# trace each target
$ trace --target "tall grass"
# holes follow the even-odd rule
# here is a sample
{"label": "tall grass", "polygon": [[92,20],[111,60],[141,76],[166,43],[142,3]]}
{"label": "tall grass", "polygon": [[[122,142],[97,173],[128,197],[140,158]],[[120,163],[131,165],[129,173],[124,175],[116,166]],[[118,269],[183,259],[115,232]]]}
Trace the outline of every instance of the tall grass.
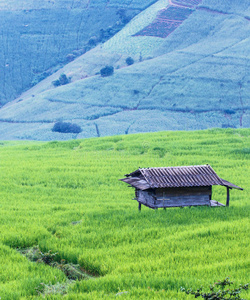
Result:
{"label": "tall grass", "polygon": [[[35,292],[40,283],[51,284],[64,284],[67,280],[61,271],[43,265],[30,262],[14,249],[38,245],[42,251],[58,252],[56,260],[64,259],[73,263],[78,263],[89,272],[98,276],[94,279],[77,282],[70,287],[64,299],[114,299],[117,293],[122,293],[119,297],[130,299],[190,299],[180,291],[180,286],[196,288],[230,275],[236,284],[247,283],[249,267],[248,249],[249,239],[249,188],[248,181],[249,176],[250,130],[217,130],[187,132],[165,132],[111,137],[63,142],[35,143],[3,142],[0,146],[0,209],[0,250],[1,254],[0,283],[0,298],[5,299],[43,299]],[[230,207],[211,208],[207,207],[177,208],[156,211],[143,207],[140,214],[137,209],[137,202],[131,200],[134,196],[134,190],[118,180],[139,167],[194,165],[209,163],[219,176],[244,188],[244,191],[232,190],[231,194]],[[226,203],[226,189],[223,187],[213,187],[213,199]],[[59,294],[44,296],[48,299],[59,299],[63,296]],[[245,298],[250,296],[245,292]]]}

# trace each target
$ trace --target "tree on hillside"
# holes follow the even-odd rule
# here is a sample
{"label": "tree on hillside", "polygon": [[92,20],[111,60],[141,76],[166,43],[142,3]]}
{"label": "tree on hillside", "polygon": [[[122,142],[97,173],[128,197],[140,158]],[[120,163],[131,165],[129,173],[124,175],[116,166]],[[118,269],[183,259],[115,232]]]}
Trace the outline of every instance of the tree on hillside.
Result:
{"label": "tree on hillside", "polygon": [[127,57],[126,60],[126,62],[128,66],[134,64],[134,59],[131,57]]}
{"label": "tree on hillside", "polygon": [[102,77],[105,77],[110,76],[114,73],[114,69],[113,66],[107,66],[103,68],[100,70],[100,72]]}
{"label": "tree on hillside", "polygon": [[58,79],[54,81],[52,81],[52,84],[56,87],[63,85],[65,85],[69,83],[70,82],[70,78],[68,78],[65,74],[61,74],[59,78],[60,79]]}
{"label": "tree on hillside", "polygon": [[59,78],[59,81],[61,85],[64,85],[69,83],[69,80],[65,74],[61,74]]}
{"label": "tree on hillside", "polygon": [[65,122],[58,122],[56,123],[55,123],[52,129],[53,132],[66,133],[79,133],[83,131],[79,125]]}
{"label": "tree on hillside", "polygon": [[118,10],[116,14],[118,15],[122,23],[124,24],[128,23],[131,19],[132,18],[126,15],[126,10],[123,8],[122,8]]}

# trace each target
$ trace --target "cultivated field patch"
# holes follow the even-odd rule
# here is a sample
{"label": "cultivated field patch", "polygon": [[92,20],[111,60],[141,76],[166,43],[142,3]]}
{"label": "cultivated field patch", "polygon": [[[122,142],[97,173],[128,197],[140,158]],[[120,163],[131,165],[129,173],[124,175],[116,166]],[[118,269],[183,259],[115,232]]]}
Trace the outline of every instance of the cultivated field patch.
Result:
{"label": "cultivated field patch", "polygon": [[156,37],[165,38],[168,36],[184,22],[194,11],[196,5],[201,4],[202,0],[179,0],[174,1],[170,1],[170,5],[169,5],[164,9],[159,12],[155,20],[149,25],[134,35],[137,36],[152,36]]}

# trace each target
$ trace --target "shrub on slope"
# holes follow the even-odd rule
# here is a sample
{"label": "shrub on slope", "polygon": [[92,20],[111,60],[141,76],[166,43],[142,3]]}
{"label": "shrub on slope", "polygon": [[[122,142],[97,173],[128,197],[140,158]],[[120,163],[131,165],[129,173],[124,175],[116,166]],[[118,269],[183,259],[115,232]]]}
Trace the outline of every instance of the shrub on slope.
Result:
{"label": "shrub on slope", "polygon": [[52,129],[53,132],[68,133],[79,133],[83,131],[79,125],[65,122],[58,122],[56,123],[55,123]]}

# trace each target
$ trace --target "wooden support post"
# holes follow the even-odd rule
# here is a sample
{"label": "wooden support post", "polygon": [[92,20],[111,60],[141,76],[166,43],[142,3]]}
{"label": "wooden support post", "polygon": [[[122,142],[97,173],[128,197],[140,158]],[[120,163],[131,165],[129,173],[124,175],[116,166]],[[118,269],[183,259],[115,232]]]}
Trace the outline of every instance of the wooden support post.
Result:
{"label": "wooden support post", "polygon": [[139,202],[138,210],[141,211],[141,203]]}
{"label": "wooden support post", "polygon": [[226,206],[229,206],[230,194],[230,189],[231,188],[227,187],[227,199]]}

